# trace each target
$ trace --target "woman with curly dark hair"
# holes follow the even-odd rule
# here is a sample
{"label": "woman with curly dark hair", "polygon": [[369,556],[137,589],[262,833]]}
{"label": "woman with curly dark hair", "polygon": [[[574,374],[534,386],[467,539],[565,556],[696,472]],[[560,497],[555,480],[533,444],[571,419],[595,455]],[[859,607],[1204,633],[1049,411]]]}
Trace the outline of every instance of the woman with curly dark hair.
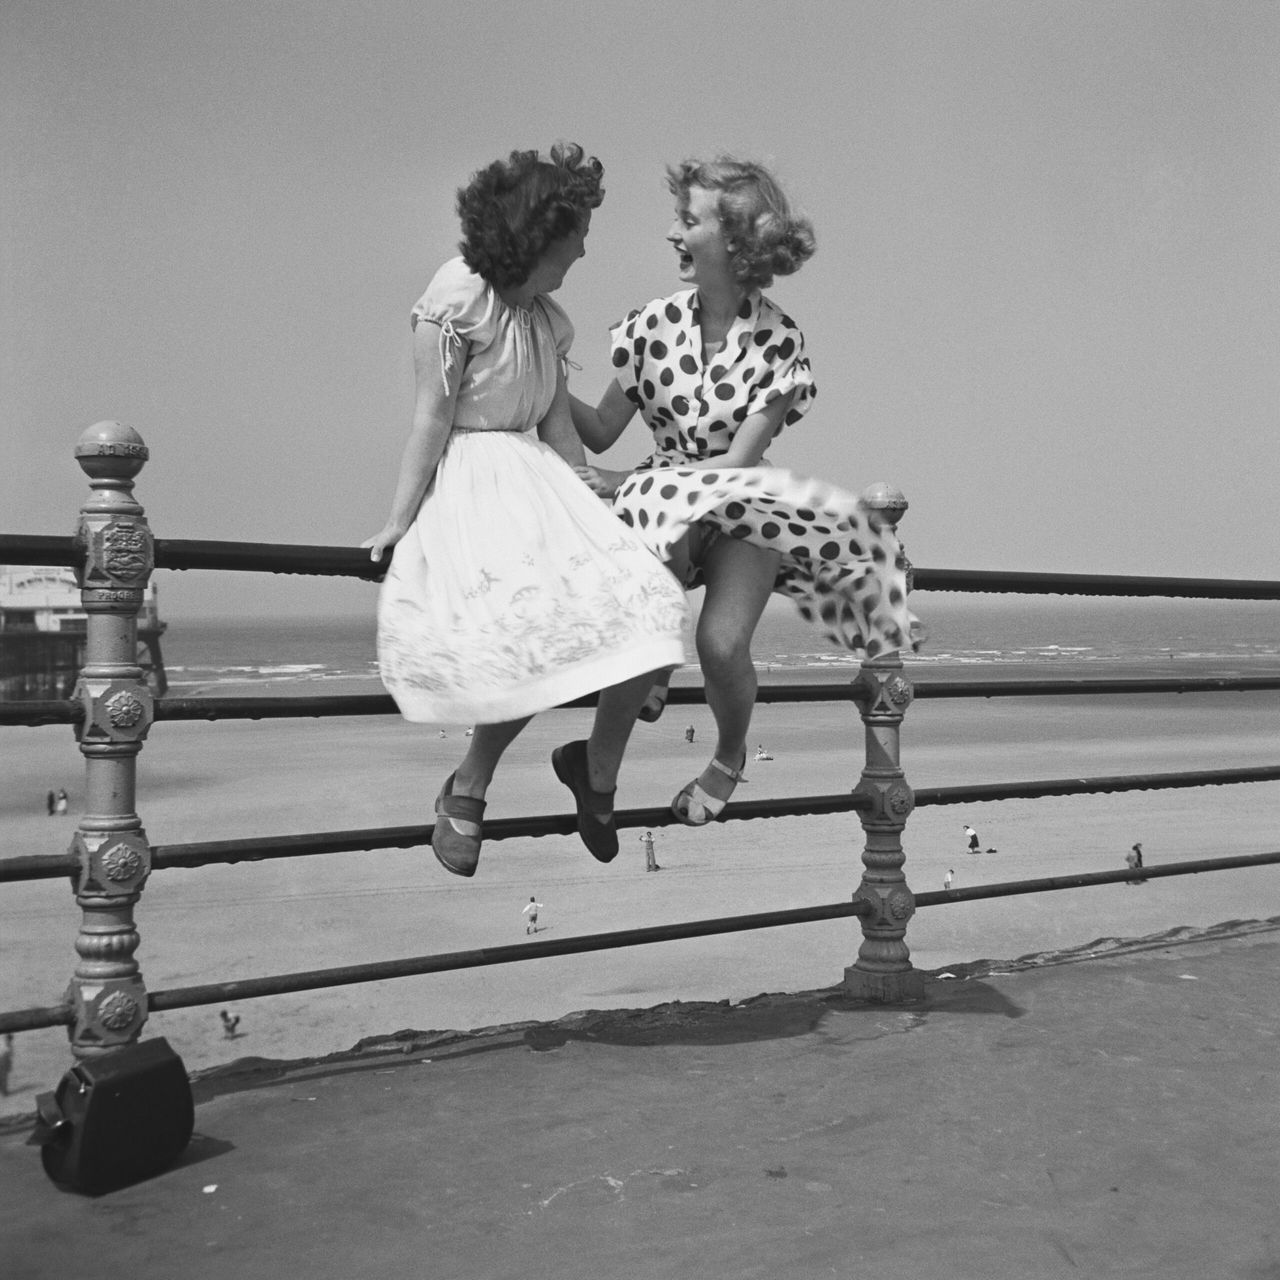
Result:
{"label": "woman with curly dark hair", "polygon": [[[812,226],[792,208],[777,179],[762,165],[722,156],[710,162],[689,160],[668,169],[668,184],[677,204],[669,234],[684,290],[633,312],[613,332],[612,357],[615,377],[596,409],[570,397],[575,427],[591,451],[610,448],[638,409],[654,436],[655,450],[632,472],[583,471],[585,477],[690,587],[706,587],[695,639],[718,735],[710,764],[674,796],[672,811],[685,824],[701,826],[719,816],[744,772],[748,731],[757,688],[750,641],[771,591],[783,592],[841,648],[872,656],[918,644],[916,624],[906,606],[905,562],[895,536],[852,494],[765,464],[764,451],[779,431],[803,418],[816,394],[802,335],[792,319],[760,292],[778,276],[794,273],[815,251]],[[665,678],[656,683],[639,714],[655,720],[666,702]],[[610,696],[602,695],[596,719],[613,720],[627,709]]]}
{"label": "woman with curly dark hair", "polygon": [[[460,256],[442,266],[412,312],[416,374],[415,410],[390,514],[381,532],[365,542],[375,562],[395,547],[377,610],[380,676],[409,721],[475,724],[465,756],[439,792],[431,846],[438,860],[454,874],[472,876],[480,854],[486,793],[501,755],[534,713],[613,684],[618,704],[637,710],[658,673],[682,662],[686,601],[672,575],[574,472],[586,459],[570,419],[564,369],[574,329],[551,295],[582,255],[593,211],[603,200],[602,167],[575,145],[563,145],[546,157],[520,150],[476,173],[456,200],[463,231]],[[631,725],[624,715],[557,754],[556,772],[574,788],[584,840],[601,862],[617,854],[611,795]]]}

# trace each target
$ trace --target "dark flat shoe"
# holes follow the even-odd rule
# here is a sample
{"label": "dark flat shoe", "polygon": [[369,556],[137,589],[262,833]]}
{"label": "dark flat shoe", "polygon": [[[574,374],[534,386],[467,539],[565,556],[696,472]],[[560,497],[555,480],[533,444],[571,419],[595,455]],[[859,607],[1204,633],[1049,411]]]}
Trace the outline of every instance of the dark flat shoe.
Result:
{"label": "dark flat shoe", "polygon": [[[555,749],[552,754],[553,767],[558,778],[573,794],[577,811],[577,828],[582,841],[597,860],[603,863],[612,861],[619,849],[616,827],[613,818],[613,802],[616,789],[606,792],[597,792],[590,788],[587,755],[587,744],[585,740],[576,740]],[[608,822],[603,822],[595,815],[608,816]]]}
{"label": "dark flat shoe", "polygon": [[[438,861],[453,874],[466,877],[474,876],[482,843],[482,820],[486,802],[479,798],[451,794],[455,775],[451,774],[444,784],[435,804],[436,819],[431,840],[432,850]],[[472,836],[458,830],[450,819],[475,825],[478,832]]]}
{"label": "dark flat shoe", "polygon": [[656,683],[651,688],[637,716],[640,721],[651,723],[656,722],[661,716],[666,707],[669,693],[669,685],[662,683]]}

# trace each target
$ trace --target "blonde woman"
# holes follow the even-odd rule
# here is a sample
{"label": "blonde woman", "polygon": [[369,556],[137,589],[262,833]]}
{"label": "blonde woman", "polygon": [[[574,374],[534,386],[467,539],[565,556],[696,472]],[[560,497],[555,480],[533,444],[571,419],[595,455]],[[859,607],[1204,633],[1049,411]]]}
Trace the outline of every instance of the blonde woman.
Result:
{"label": "blonde woman", "polygon": [[[801,331],[762,291],[778,276],[792,274],[815,253],[812,225],[794,211],[775,177],[761,164],[721,157],[711,161],[688,160],[667,170],[676,213],[668,234],[683,290],[633,312],[612,333],[613,380],[595,409],[571,396],[574,424],[587,447],[597,453],[610,448],[637,411],[653,434],[655,450],[632,472],[584,471],[585,477],[688,587],[706,588],[696,636],[707,700],[716,722],[718,740],[710,763],[675,795],[671,809],[682,822],[698,827],[718,817],[742,777],[757,686],[750,641],[771,592],[783,592],[840,647],[868,655],[916,646],[917,626],[906,605],[905,561],[892,530],[883,527],[851,493],[766,465],[765,450],[782,430],[799,422],[811,407],[815,389]],[[666,682],[659,680],[640,714],[656,720],[666,699]],[[602,695],[598,720],[627,714],[618,700]]]}

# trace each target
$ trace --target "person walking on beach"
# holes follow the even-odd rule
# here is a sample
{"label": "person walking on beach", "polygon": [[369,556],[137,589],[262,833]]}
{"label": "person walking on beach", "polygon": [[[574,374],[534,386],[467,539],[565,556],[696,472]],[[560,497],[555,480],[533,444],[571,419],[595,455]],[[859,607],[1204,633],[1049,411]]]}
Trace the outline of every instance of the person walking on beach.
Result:
{"label": "person walking on beach", "polygon": [[0,1097],[8,1096],[10,1091],[9,1085],[14,1055],[13,1045],[14,1037],[12,1033],[6,1033],[0,1047]]}
{"label": "person walking on beach", "polygon": [[693,723],[687,726],[685,733],[685,739],[686,743],[693,743],[695,738],[695,729]]}
{"label": "person walking on beach", "polygon": [[574,326],[551,297],[584,251],[593,211],[603,202],[602,166],[575,144],[560,144],[547,155],[519,150],[477,172],[456,197],[462,228],[461,255],[442,266],[412,311],[416,380],[413,419],[389,516],[382,530],[364,542],[374,563],[395,548],[378,604],[378,661],[384,684],[410,722],[474,724],[464,757],[438,791],[431,845],[436,859],[453,875],[473,876],[482,849],[485,796],[503,754],[535,713],[612,685],[617,715],[553,754],[553,768],[575,796],[579,834],[597,860],[607,863],[619,852],[612,804],[617,772],[639,707],[660,673],[681,664],[687,606],[679,584],[574,471],[586,458],[570,417],[565,378]]}
{"label": "person walking on beach", "polygon": [[967,852],[970,854],[980,854],[981,851],[979,838],[975,830],[972,826],[965,824],[963,828],[968,844]]}
{"label": "person walking on beach", "polygon": [[58,815],[64,815],[68,813],[69,799],[67,790],[59,788],[55,800],[55,813]]}
{"label": "person walking on beach", "polygon": [[654,847],[654,838],[651,831],[646,830],[640,838],[646,861],[646,872],[662,870],[657,863]]}
{"label": "person walking on beach", "polygon": [[526,917],[526,935],[533,934],[538,931],[537,925],[538,915],[542,904],[538,903],[532,895],[528,904],[524,907],[522,912]]}
{"label": "person walking on beach", "polygon": [[231,1015],[228,1010],[222,1009],[219,1013],[219,1017],[222,1024],[225,1038],[235,1038],[237,1034],[237,1029],[241,1019],[240,1015]]}
{"label": "person walking on beach", "polygon": [[950,890],[954,876],[954,869],[949,869],[944,878],[944,890]]}
{"label": "person walking on beach", "polygon": [[[760,164],[721,157],[711,161],[687,160],[666,170],[676,215],[667,233],[684,290],[633,311],[612,333],[613,379],[596,408],[570,397],[574,424],[588,450],[601,454],[615,443],[638,410],[653,435],[654,451],[631,473],[588,468],[583,475],[689,588],[706,587],[695,640],[718,737],[710,763],[672,798],[671,811],[685,825],[702,826],[718,818],[743,776],[758,681],[750,652],[753,634],[772,591],[792,595],[805,618],[818,621],[834,644],[869,656],[915,646],[914,621],[907,608],[905,562],[894,533],[851,494],[766,464],[764,451],[783,427],[799,422],[813,402],[814,385],[801,331],[762,291],[776,276],[793,274],[814,254],[812,224],[794,211],[774,176]],[[666,681],[658,681],[647,700],[645,718],[657,718],[667,698]],[[595,722],[618,717],[620,709],[602,695]]]}
{"label": "person walking on beach", "polygon": [[[1133,872],[1140,872],[1143,864],[1141,842],[1134,844],[1125,859],[1127,867]],[[1145,883],[1144,878],[1139,874],[1125,882],[1130,885],[1140,885]]]}
{"label": "person walking on beach", "polygon": [[56,811],[57,796],[53,789],[48,790],[46,800],[48,816],[53,816]]}

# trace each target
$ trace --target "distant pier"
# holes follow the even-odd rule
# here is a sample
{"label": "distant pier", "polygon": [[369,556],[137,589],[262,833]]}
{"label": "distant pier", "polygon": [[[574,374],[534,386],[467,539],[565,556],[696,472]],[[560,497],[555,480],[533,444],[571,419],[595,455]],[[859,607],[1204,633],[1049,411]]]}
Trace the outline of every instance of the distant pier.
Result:
{"label": "distant pier", "polygon": [[[71,569],[36,565],[0,566],[0,697],[6,700],[70,699],[85,658],[88,619],[82,604],[79,582]],[[162,696],[169,688],[159,641],[167,626],[159,619],[157,589],[153,583],[147,589],[137,620],[137,661],[154,696]]]}

